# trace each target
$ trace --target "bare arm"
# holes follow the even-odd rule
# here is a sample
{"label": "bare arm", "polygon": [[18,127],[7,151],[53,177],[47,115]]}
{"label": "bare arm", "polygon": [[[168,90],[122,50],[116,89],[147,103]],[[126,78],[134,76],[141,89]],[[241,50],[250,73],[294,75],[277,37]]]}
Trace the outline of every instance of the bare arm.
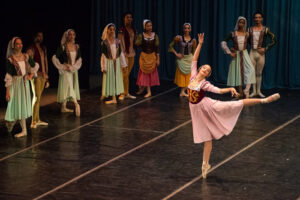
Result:
{"label": "bare arm", "polygon": [[231,93],[231,96],[239,96],[239,93],[236,92],[235,88],[231,87],[232,88],[224,88],[220,89],[220,94],[230,93],[229,92]]}
{"label": "bare arm", "polygon": [[198,33],[198,44],[194,54],[192,62],[193,61],[197,61],[199,56],[200,52],[204,39],[204,33],[200,33],[199,35]]}

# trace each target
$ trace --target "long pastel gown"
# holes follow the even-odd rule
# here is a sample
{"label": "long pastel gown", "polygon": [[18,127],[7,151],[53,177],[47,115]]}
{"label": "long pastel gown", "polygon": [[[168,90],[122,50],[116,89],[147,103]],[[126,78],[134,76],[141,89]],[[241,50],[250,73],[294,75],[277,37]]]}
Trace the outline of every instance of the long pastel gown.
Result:
{"label": "long pastel gown", "polygon": [[[237,121],[241,111],[243,107],[243,100],[235,101],[223,101],[215,100],[205,96],[205,91],[211,92],[219,94],[220,92],[220,88],[216,87],[204,79],[204,80],[200,82],[198,86],[195,88],[188,87],[188,91],[190,103],[189,104],[191,114],[193,130],[194,143],[200,143],[214,139],[219,139],[225,135],[229,135],[232,131]],[[191,81],[195,78],[197,74],[197,61],[193,61],[191,67]]]}

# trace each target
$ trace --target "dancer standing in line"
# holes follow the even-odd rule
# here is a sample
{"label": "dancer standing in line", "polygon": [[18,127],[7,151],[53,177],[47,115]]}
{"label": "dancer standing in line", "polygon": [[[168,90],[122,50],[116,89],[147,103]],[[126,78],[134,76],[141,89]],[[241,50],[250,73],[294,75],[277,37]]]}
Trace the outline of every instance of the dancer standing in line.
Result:
{"label": "dancer standing in line", "polygon": [[112,96],[112,100],[109,100],[104,103],[109,104],[117,104],[116,95],[124,94],[124,90],[122,74],[122,68],[126,68],[127,65],[124,54],[122,53],[120,41],[115,37],[115,33],[116,27],[113,23],[109,23],[105,28],[102,34],[101,53],[101,69],[103,73],[102,95],[102,99],[105,97]]}
{"label": "dancer standing in line", "polygon": [[128,65],[128,67],[126,68],[122,68],[123,81],[124,89],[124,93],[119,96],[119,100],[123,100],[125,98],[136,99],[136,97],[130,94],[129,91],[129,77],[134,64],[135,54],[135,48],[134,50],[136,35],[136,31],[132,24],[133,18],[133,14],[129,12],[128,12],[126,13],[125,13],[123,18],[124,22],[124,26],[120,28],[118,35],[121,45],[123,54],[125,55],[126,61]]}
{"label": "dancer standing in line", "polygon": [[[229,68],[227,83],[228,86],[238,86],[241,97],[243,96],[243,85],[246,85],[244,92],[246,98],[249,98],[249,92],[251,84],[255,83],[255,70],[249,56],[247,49],[248,33],[246,32],[247,22],[244,17],[240,16],[237,21],[234,31],[229,34],[221,43],[221,46],[225,53],[231,56],[232,58]],[[229,40],[233,40],[233,49],[231,50],[228,48],[227,43]]]}
{"label": "dancer standing in line", "polygon": [[[188,96],[185,92],[189,83],[190,77],[190,68],[193,56],[193,54],[196,48],[197,43],[195,39],[194,39],[190,36],[191,28],[191,24],[189,23],[184,23],[183,27],[183,31],[184,35],[182,36],[176,36],[169,46],[169,52],[173,52],[177,58],[176,61],[177,69],[176,67],[175,79],[174,81],[177,86],[182,88],[181,89],[180,96]],[[174,48],[175,43],[179,45],[179,54]]]}
{"label": "dancer standing in line", "polygon": [[[253,16],[253,17],[255,24],[254,26],[249,28],[248,31],[250,38],[251,43],[250,58],[255,68],[256,76],[256,84],[253,84],[253,91],[250,96],[251,97],[257,96],[264,97],[266,96],[261,93],[262,73],[265,63],[265,53],[272,47],[276,44],[276,39],[274,33],[272,33],[268,27],[262,25],[263,18],[263,14],[260,12],[255,12]],[[268,37],[271,41],[271,42],[267,44],[267,39]]]}
{"label": "dancer standing in line", "polygon": [[7,108],[5,116],[7,123],[8,132],[11,132],[17,120],[20,120],[20,123],[22,130],[21,132],[15,135],[15,137],[21,137],[27,135],[26,123],[26,119],[32,115],[31,98],[30,91],[29,82],[38,70],[39,66],[32,58],[26,54],[22,53],[23,44],[21,38],[17,37],[13,37],[10,41],[8,45],[6,57],[7,58],[6,65],[6,70],[7,72],[5,78],[6,95],[6,99],[8,102]]}
{"label": "dancer standing in line", "polygon": [[49,124],[46,122],[44,122],[40,120],[39,109],[40,111],[40,102],[42,94],[44,90],[44,88],[48,88],[49,87],[48,74],[48,65],[47,50],[45,46],[43,44],[43,33],[41,32],[37,32],[34,38],[34,43],[28,48],[27,52],[30,57],[36,62],[39,64],[39,69],[37,73],[37,76],[32,79],[31,83],[33,94],[32,104],[33,108],[31,128],[37,128],[37,126],[46,126]]}
{"label": "dancer standing in line", "polygon": [[61,40],[61,44],[58,48],[55,55],[53,55],[52,60],[53,63],[59,72],[59,81],[58,88],[57,101],[62,104],[61,111],[62,113],[67,112],[73,112],[73,110],[66,108],[67,101],[73,101],[75,106],[75,113],[78,118],[80,115],[80,107],[78,101],[80,98],[79,84],[78,77],[78,71],[81,67],[82,63],[81,53],[80,50],[79,45],[75,43],[76,34],[73,29],[69,29],[65,31]]}
{"label": "dancer standing in line", "polygon": [[191,114],[193,130],[194,143],[204,143],[202,171],[203,178],[206,178],[207,173],[211,166],[210,167],[209,161],[212,148],[212,139],[219,139],[223,136],[231,133],[237,121],[241,111],[244,106],[251,106],[259,104],[269,103],[279,99],[280,95],[277,93],[263,99],[246,99],[235,101],[218,101],[205,96],[206,91],[220,94],[231,93],[232,96],[237,96],[239,95],[233,87],[229,88],[223,88],[221,89],[210,84],[206,79],[211,73],[211,67],[208,65],[202,65],[197,71],[197,62],[204,38],[204,33],[198,35],[198,45],[195,51],[191,67],[191,79],[188,87],[189,105]]}
{"label": "dancer standing in line", "polygon": [[158,66],[160,65],[159,48],[159,39],[156,33],[152,31],[152,23],[150,20],[146,19],[143,22],[144,33],[138,35],[136,42],[136,45],[142,49],[139,60],[139,64],[140,66],[137,81],[137,85],[139,86],[139,90],[137,93],[138,95],[142,94],[145,88],[147,88],[147,94],[143,97],[147,98],[151,96],[151,86],[160,85],[158,73]]}

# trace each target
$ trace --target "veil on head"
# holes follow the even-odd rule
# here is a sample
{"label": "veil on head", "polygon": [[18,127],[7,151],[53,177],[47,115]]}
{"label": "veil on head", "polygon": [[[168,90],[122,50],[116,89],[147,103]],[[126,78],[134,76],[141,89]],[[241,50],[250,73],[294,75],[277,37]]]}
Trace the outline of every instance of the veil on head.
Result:
{"label": "veil on head", "polygon": [[101,38],[103,41],[107,39],[108,35],[107,30],[108,32],[108,28],[111,26],[114,26],[116,28],[115,24],[111,23],[107,24],[102,33],[102,37]]}
{"label": "veil on head", "polygon": [[148,19],[144,19],[143,22],[143,27],[145,31],[146,24],[149,22],[150,22],[152,21]]}
{"label": "veil on head", "polygon": [[186,22],[183,24],[183,30],[185,26],[188,25],[190,26],[190,30],[192,30],[192,27],[190,23]]}
{"label": "veil on head", "polygon": [[245,20],[245,21],[244,31],[246,31],[247,25],[247,21],[245,17],[241,16],[239,16],[236,23],[234,31],[235,29],[235,31],[238,30],[238,24],[241,19]]}
{"label": "veil on head", "polygon": [[20,39],[20,37],[14,37],[9,41],[7,50],[6,57],[7,58],[11,57],[13,54],[14,44],[16,39]]}
{"label": "veil on head", "polygon": [[73,31],[75,33],[74,29],[69,29],[65,31],[62,37],[61,41],[61,45],[64,46],[66,44],[68,35],[70,31]]}

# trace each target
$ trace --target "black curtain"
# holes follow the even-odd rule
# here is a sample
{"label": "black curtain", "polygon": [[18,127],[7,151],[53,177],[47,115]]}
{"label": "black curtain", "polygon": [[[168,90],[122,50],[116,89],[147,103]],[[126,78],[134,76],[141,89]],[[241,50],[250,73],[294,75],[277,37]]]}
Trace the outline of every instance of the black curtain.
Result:
{"label": "black curtain", "polygon": [[[226,83],[229,64],[230,60],[229,56],[224,54],[220,47],[220,43],[226,34],[234,28],[238,16],[245,16],[248,20],[248,25],[253,25],[252,15],[257,9],[265,14],[264,22],[275,34],[277,38],[277,44],[266,54],[266,63],[263,74],[263,88],[300,88],[300,68],[298,62],[298,47],[300,43],[299,33],[300,15],[300,1],[296,0],[181,0],[98,0],[80,1],[63,0],[59,1],[0,1],[0,23],[1,27],[0,38],[0,83],[5,77],[5,56],[8,42],[14,36],[22,37],[25,50],[32,41],[33,34],[37,31],[44,31],[45,43],[48,49],[48,57],[51,58],[59,44],[63,32],[69,28],[75,29],[77,36],[76,40],[80,44],[83,58],[83,65],[79,72],[80,88],[89,88],[89,75],[101,76],[100,67],[100,40],[102,32],[107,23],[114,22],[118,29],[122,24],[122,15],[126,10],[134,13],[134,25],[140,34],[142,30],[142,21],[146,18],[152,20],[154,31],[158,33],[160,40],[161,65],[158,70],[161,79],[173,80],[175,73],[175,56],[167,52],[168,46],[174,36],[182,33],[182,24],[189,21],[192,25],[192,36],[196,37],[196,33],[205,32],[205,40],[198,64],[210,64],[214,70],[210,81],[222,84]],[[57,87],[58,79],[58,73],[50,60],[49,70],[51,87]],[[0,105],[5,106],[5,94],[4,81],[0,85]],[[138,70],[138,56],[137,54],[132,76],[136,78]]]}
{"label": "black curtain", "polygon": [[60,43],[61,38],[65,30],[72,28],[76,30],[76,41],[80,46],[82,52],[83,64],[79,74],[80,88],[84,89],[89,87],[89,74],[90,62],[89,58],[90,54],[91,34],[91,22],[90,24],[91,15],[92,1],[83,1],[61,0],[63,1],[54,0],[52,1],[0,1],[0,24],[1,28],[0,35],[1,38],[0,43],[0,106],[6,106],[5,97],[5,89],[4,84],[6,52],[7,46],[10,39],[15,36],[21,37],[23,41],[23,49],[25,52],[27,47],[32,43],[34,34],[38,31],[42,31],[44,34],[44,43],[48,49],[49,73],[50,87],[56,88],[58,84],[58,71],[53,65],[51,59]]}
{"label": "black curtain", "polygon": [[[93,44],[96,48],[92,52],[96,62],[89,71],[100,75],[99,57],[99,48],[100,38],[105,25],[111,22],[115,23],[119,28],[122,23],[121,15],[126,11],[131,11],[134,15],[134,25],[140,34],[142,31],[142,21],[146,18],[152,20],[154,29],[158,34],[160,39],[160,45],[161,65],[159,68],[159,74],[161,79],[173,80],[175,72],[175,59],[173,55],[167,52],[168,46],[174,36],[182,33],[182,26],[184,22],[190,22],[192,25],[192,34],[195,38],[197,33],[205,32],[205,40],[199,60],[199,64],[210,64],[214,70],[210,80],[218,83],[225,84],[226,83],[230,57],[224,54],[220,47],[220,43],[225,36],[233,30],[238,16],[245,16],[248,20],[248,26],[253,25],[252,15],[255,11],[259,10],[264,13],[264,24],[269,27],[271,31],[275,33],[277,39],[277,43],[266,55],[266,63],[263,74],[263,89],[276,88],[300,88],[300,70],[298,62],[299,52],[298,54],[297,49],[300,44],[299,34],[300,12],[300,1],[293,0],[208,0],[114,0],[100,1],[94,0],[92,10],[94,18],[93,26],[95,26],[92,46]],[[135,66],[133,74],[136,78],[138,70],[138,58],[136,58]]]}

